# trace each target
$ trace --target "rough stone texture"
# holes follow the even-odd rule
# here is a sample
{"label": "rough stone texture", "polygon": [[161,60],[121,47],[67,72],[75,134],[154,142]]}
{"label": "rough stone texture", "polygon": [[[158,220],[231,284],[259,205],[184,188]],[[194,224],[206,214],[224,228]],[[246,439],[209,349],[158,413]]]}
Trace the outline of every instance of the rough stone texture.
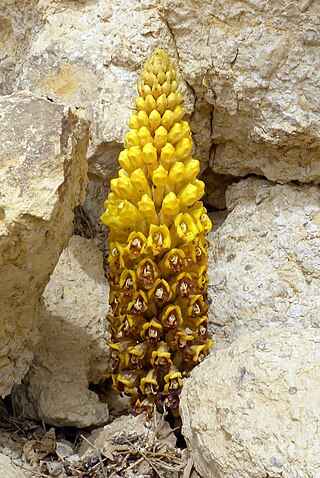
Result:
{"label": "rough stone texture", "polygon": [[281,328],[276,330],[270,329],[242,336],[228,348],[212,355],[193,371],[183,388],[181,400],[181,409],[183,425],[183,432],[196,468],[202,478],[259,478],[263,477],[282,478],[320,478],[320,433],[319,429],[320,411],[320,373],[318,365],[320,358],[320,331],[315,329],[302,331],[292,328]]}
{"label": "rough stone texture", "polygon": [[228,216],[222,226],[208,238],[212,244],[209,257],[210,293],[212,301],[210,319],[211,327],[217,338],[217,347],[222,346],[244,332],[251,332],[270,326],[319,327],[320,289],[320,191],[317,186],[277,185],[266,180],[251,178],[229,187],[227,194]]}
{"label": "rough stone texture", "polygon": [[[44,0],[2,0],[0,18],[0,90],[7,94],[20,89],[27,89],[38,95],[43,95],[55,102],[67,105],[79,105],[85,108],[86,115],[92,123],[91,140],[88,152],[88,175],[90,183],[84,209],[95,225],[99,222],[102,205],[107,196],[107,186],[117,169],[117,156],[123,145],[124,136],[128,129],[127,122],[132,111],[134,98],[137,94],[136,81],[142,65],[156,47],[167,47],[172,57],[180,63],[174,40],[164,19],[159,12],[157,0],[112,1],[108,0],[79,1],[61,0],[55,2]],[[196,158],[202,159],[203,169],[208,165],[211,142],[211,122],[212,106],[199,95],[196,102],[193,90],[182,80],[182,89],[186,96],[185,104],[194,136]],[[96,235],[104,236],[99,227],[94,226]],[[94,203],[98,196],[101,208]]]}
{"label": "rough stone texture", "polygon": [[23,471],[13,464],[9,457],[6,456],[2,454],[0,454],[0,476],[4,478],[26,478],[26,476]]}
{"label": "rough stone texture", "polygon": [[255,173],[279,182],[298,180],[304,182],[320,182],[320,122],[319,118],[320,104],[318,89],[320,78],[320,3],[312,0],[293,1],[289,0],[278,0],[270,2],[263,0],[236,1],[232,0],[161,0],[160,7],[174,38],[179,57],[179,64],[184,78],[193,87],[196,97],[200,96],[214,107],[212,118],[212,140],[217,146],[212,152],[211,164],[215,172],[240,176]]}
{"label": "rough stone texture", "polygon": [[110,372],[108,342],[110,335],[107,329],[106,315],[109,311],[108,300],[109,289],[104,274],[101,253],[92,242],[79,236],[73,236],[64,250],[45,290],[43,297],[43,306],[40,312],[39,328],[41,336],[32,366],[24,381],[20,398],[26,395],[28,402],[23,404],[25,412],[34,417],[40,417],[48,423],[58,426],[69,426],[84,427],[105,423],[108,418],[108,406],[99,402],[98,396],[88,389],[89,383],[97,383],[105,378],[105,373]]}
{"label": "rough stone texture", "polygon": [[226,209],[226,192],[228,188],[237,179],[231,176],[217,174],[213,172],[210,168],[207,168],[200,177],[205,182],[206,186],[206,193],[202,200],[206,204],[210,205],[216,209]]}
{"label": "rough stone texture", "polygon": [[67,243],[72,233],[73,208],[84,199],[87,164],[85,160],[88,141],[88,124],[82,117],[81,111],[69,110],[26,92],[22,92],[9,96],[0,97],[0,240],[0,395],[4,396],[9,393],[13,384],[18,384],[27,371],[32,358],[32,349],[37,336],[34,323],[40,298],[59,257],[61,250]]}

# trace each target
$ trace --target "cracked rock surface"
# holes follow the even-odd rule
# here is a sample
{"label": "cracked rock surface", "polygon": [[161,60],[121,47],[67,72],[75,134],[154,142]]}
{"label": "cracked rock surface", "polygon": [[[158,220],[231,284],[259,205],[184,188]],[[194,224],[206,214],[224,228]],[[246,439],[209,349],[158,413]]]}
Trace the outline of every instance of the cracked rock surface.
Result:
{"label": "cracked rock surface", "polygon": [[89,389],[89,383],[98,383],[105,378],[105,374],[111,371],[110,366],[109,349],[107,345],[110,336],[106,319],[109,308],[108,302],[109,288],[103,272],[102,254],[92,242],[79,236],[73,236],[64,250],[43,294],[43,304],[39,316],[39,324],[40,338],[34,360],[19,392],[20,405],[27,414],[33,418],[40,417],[47,423],[57,426],[68,426],[85,427],[105,423],[108,418],[108,404],[100,403],[97,395]]}
{"label": "cracked rock surface", "polygon": [[227,348],[211,355],[200,366],[195,368],[183,388],[180,406],[183,424],[183,432],[196,468],[202,478],[260,478],[266,476],[276,478],[315,478],[319,477],[320,463],[319,449],[320,445],[319,421],[320,417],[320,374],[318,365],[320,358],[320,332],[316,328],[303,331],[293,328],[279,328],[275,330],[266,330],[244,335]]}
{"label": "cracked rock surface", "polygon": [[279,185],[261,179],[251,178],[229,187],[227,195],[228,216],[222,226],[215,232],[210,234],[209,239],[212,244],[209,254],[209,289],[212,300],[210,311],[211,329],[216,336],[216,347],[223,346],[245,332],[251,332],[269,327],[293,326],[302,328],[319,327],[320,287],[320,190],[317,186]]}
{"label": "cracked rock surface", "polygon": [[65,108],[38,97],[28,92],[22,92],[0,98],[0,232],[0,397],[9,394],[13,385],[19,383],[27,371],[33,356],[33,350],[38,337],[36,322],[41,296],[63,248],[67,243],[72,233],[73,225],[73,210],[84,198],[87,171],[86,154],[89,136],[88,124],[83,118],[80,110]]}

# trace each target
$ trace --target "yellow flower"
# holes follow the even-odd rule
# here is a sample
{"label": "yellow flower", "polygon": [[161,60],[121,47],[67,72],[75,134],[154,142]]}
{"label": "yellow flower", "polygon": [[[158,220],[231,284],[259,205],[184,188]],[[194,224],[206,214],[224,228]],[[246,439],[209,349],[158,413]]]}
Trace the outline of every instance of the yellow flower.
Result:
{"label": "yellow flower", "polygon": [[128,312],[132,314],[138,315],[142,314],[146,311],[148,307],[147,302],[147,296],[145,292],[140,290],[140,291],[135,292],[132,298],[132,300],[128,305]]}
{"label": "yellow flower", "polygon": [[124,270],[123,270],[120,276],[119,285],[120,288],[126,296],[131,297],[136,290],[136,275],[135,271],[126,269]]}
{"label": "yellow flower", "polygon": [[174,192],[169,192],[164,198],[162,204],[162,210],[163,214],[168,215],[166,216],[174,215],[178,214],[180,210],[180,201],[176,196]]}
{"label": "yellow flower", "polygon": [[174,218],[175,231],[179,239],[184,242],[189,242],[193,240],[195,236],[199,233],[199,231],[192,217],[187,213],[180,213]]}
{"label": "yellow flower", "polygon": [[166,306],[162,314],[161,315],[161,321],[165,329],[169,330],[174,329],[180,327],[183,321],[181,310],[179,306],[177,305],[169,305],[167,306]]}
{"label": "yellow flower", "polygon": [[146,237],[141,232],[137,231],[132,231],[134,232],[131,232],[128,238],[128,242],[127,246],[123,249],[123,254],[126,255],[132,260],[136,259],[140,257],[145,253],[146,253]]}
{"label": "yellow flower", "polygon": [[185,254],[182,250],[177,248],[173,248],[167,253],[165,255],[159,264],[159,267],[162,275],[165,277],[172,274],[177,274],[183,270],[187,266],[187,262]]}
{"label": "yellow flower", "polygon": [[178,296],[183,297],[181,298],[187,297],[192,293],[195,287],[194,281],[190,274],[187,272],[183,272],[174,277],[170,282],[170,285],[175,298]]}
{"label": "yellow flower", "polygon": [[176,392],[181,389],[182,385],[182,375],[180,371],[174,366],[173,365],[167,375],[166,374],[164,378],[165,384],[164,390],[165,392],[174,391]]}
{"label": "yellow flower", "polygon": [[142,367],[143,367],[145,358],[147,354],[150,349],[150,344],[147,342],[141,342],[143,343],[139,343],[134,346],[128,347],[125,354],[125,363],[126,367],[130,367],[134,369],[138,369]]}
{"label": "yellow flower", "polygon": [[196,294],[198,295],[193,295],[189,296],[189,306],[187,310],[188,316],[188,317],[193,318],[198,318],[206,314],[208,310],[209,306],[204,302],[203,295],[201,294]]}
{"label": "yellow flower", "polygon": [[144,372],[140,370],[135,370],[131,371],[122,371],[121,373],[112,375],[113,386],[119,393],[123,393],[126,395],[130,396],[134,395],[135,391],[139,384]]}
{"label": "yellow flower", "polygon": [[156,350],[152,352],[152,356],[150,360],[151,366],[160,370],[164,370],[171,366],[172,364],[171,355],[169,346],[166,342],[162,341],[160,342],[159,342]]}
{"label": "yellow flower", "polygon": [[163,328],[162,324],[156,319],[155,318],[150,321],[151,322],[147,322],[141,327],[141,331],[140,333],[142,340],[146,340],[148,342],[152,343],[156,343],[160,341],[161,339]]}
{"label": "yellow flower", "polygon": [[158,226],[151,224],[149,231],[149,235],[147,239],[147,246],[152,252],[155,256],[161,253],[170,248],[171,244],[170,232],[167,226],[165,225]]}
{"label": "yellow flower", "polygon": [[159,274],[158,268],[155,262],[151,259],[147,257],[147,258],[141,260],[138,265],[137,269],[136,274],[138,280],[145,289],[150,289],[153,285]]}
{"label": "yellow flower", "polygon": [[163,306],[162,305],[170,300],[172,295],[171,292],[170,287],[166,280],[158,278],[154,283],[153,287],[148,291],[148,294],[149,302],[154,303],[159,306]]}
{"label": "yellow flower", "polygon": [[142,393],[143,394],[148,396],[149,395],[156,395],[159,389],[158,379],[158,375],[156,370],[152,368],[153,369],[150,369],[146,376],[147,377],[142,378],[140,382],[140,389]]}

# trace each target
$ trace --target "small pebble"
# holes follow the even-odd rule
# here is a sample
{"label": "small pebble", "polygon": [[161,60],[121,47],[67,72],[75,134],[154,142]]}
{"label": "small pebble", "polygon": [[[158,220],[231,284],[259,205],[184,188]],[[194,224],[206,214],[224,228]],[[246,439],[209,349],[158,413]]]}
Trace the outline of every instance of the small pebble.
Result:
{"label": "small pebble", "polygon": [[60,442],[56,442],[56,452],[58,456],[61,460],[63,460],[71,455],[73,455],[74,452],[72,446],[62,441]]}
{"label": "small pebble", "polygon": [[50,476],[56,477],[61,474],[64,470],[62,463],[61,463],[57,461],[52,461],[54,462],[47,462],[47,469]]}

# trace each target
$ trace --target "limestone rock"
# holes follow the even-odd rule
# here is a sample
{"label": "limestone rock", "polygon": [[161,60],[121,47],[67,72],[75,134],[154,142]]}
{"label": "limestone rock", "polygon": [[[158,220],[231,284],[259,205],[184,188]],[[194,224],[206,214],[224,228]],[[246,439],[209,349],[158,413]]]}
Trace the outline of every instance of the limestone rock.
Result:
{"label": "limestone rock", "polygon": [[84,198],[87,164],[85,160],[88,141],[88,124],[83,118],[80,110],[71,109],[64,111],[64,107],[35,96],[28,92],[22,92],[9,96],[0,97],[0,231],[0,395],[4,396],[9,393],[13,384],[19,383],[27,371],[32,358],[32,349],[37,336],[34,323],[37,313],[39,300],[59,257],[62,248],[67,244],[72,232],[73,210]]}
{"label": "limestone rock", "polygon": [[0,454],[0,476],[4,478],[27,478],[24,472],[12,463],[12,462],[9,457],[6,456],[2,454]]}
{"label": "limestone rock", "polygon": [[101,253],[92,242],[79,236],[73,236],[63,252],[46,288],[43,297],[43,306],[40,312],[39,330],[41,336],[33,364],[25,379],[21,397],[26,393],[28,404],[24,403],[24,408],[31,416],[42,418],[45,422],[58,426],[68,426],[85,427],[107,422],[108,417],[108,405],[99,402],[98,396],[88,389],[89,383],[97,383],[105,378],[105,373],[110,372],[108,342],[110,335],[107,329],[106,316],[109,310],[108,301],[108,285],[104,276]]}
{"label": "limestone rock", "polygon": [[304,182],[320,182],[320,163],[319,159],[320,143],[320,102],[318,91],[320,76],[320,27],[319,23],[320,3],[310,0],[293,2],[289,0],[277,0],[270,2],[263,0],[249,0],[245,2],[230,0],[161,0],[160,10],[174,38],[179,57],[179,63],[184,78],[193,87],[196,97],[200,96],[214,107],[212,115],[212,140],[216,147],[212,152],[211,166],[216,173],[240,176],[254,173],[282,183],[297,180]]}
{"label": "limestone rock", "polygon": [[275,330],[265,330],[251,334],[244,335],[226,349],[212,354],[199,367],[195,368],[183,388],[181,400],[181,409],[184,435],[196,468],[202,478],[232,478],[238,476],[245,478],[260,478],[266,476],[277,478],[318,478],[320,467],[320,434],[318,425],[320,417],[320,373],[318,365],[320,358],[320,330],[310,329],[303,331],[293,328],[280,328]]}
{"label": "limestone rock", "polygon": [[277,185],[266,180],[251,178],[229,187],[227,195],[228,216],[222,226],[208,238],[212,244],[209,257],[210,291],[212,302],[210,310],[211,328],[216,335],[217,347],[231,341],[243,332],[251,332],[268,327],[292,326],[306,328],[311,326],[319,327],[320,287],[320,191],[317,186]]}

